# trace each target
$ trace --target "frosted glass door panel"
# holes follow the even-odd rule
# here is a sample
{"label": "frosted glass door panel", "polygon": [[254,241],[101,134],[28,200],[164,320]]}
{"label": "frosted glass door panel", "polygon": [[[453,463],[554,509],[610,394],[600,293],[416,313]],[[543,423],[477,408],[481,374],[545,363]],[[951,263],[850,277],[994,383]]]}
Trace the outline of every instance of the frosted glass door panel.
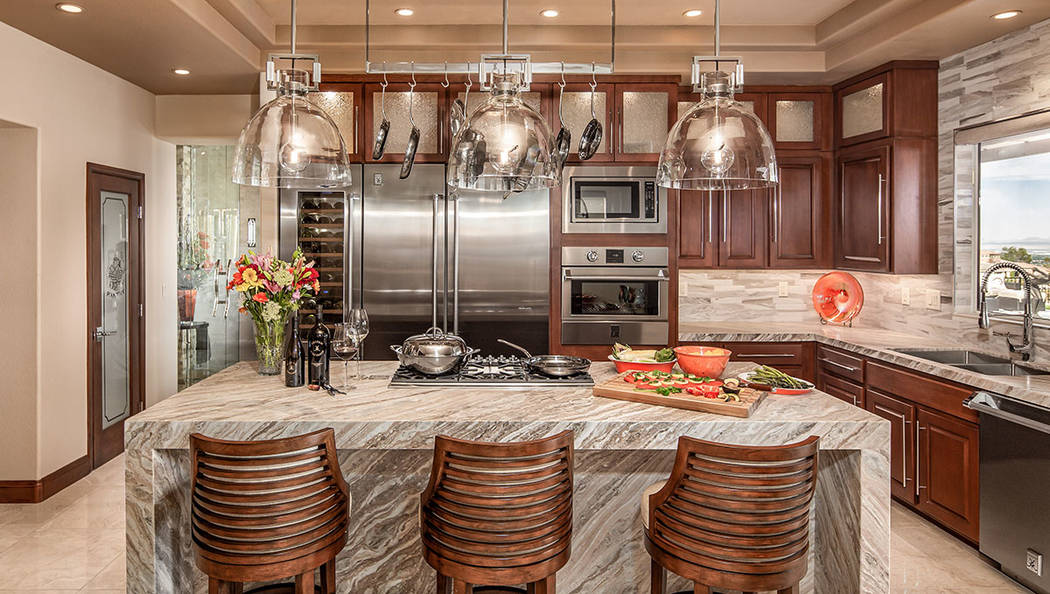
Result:
{"label": "frosted glass door panel", "polygon": [[668,94],[664,92],[645,92],[623,91],[622,152],[629,154],[649,154],[661,152],[667,139],[668,127]]}
{"label": "frosted glass door panel", "polygon": [[882,130],[884,126],[884,113],[883,109],[884,95],[884,85],[880,83],[842,97],[842,135],[844,139]]}
{"label": "frosted glass door panel", "polygon": [[[416,125],[420,132],[420,138],[417,150],[418,154],[439,153],[438,104],[438,93],[417,91],[412,102],[413,117]],[[387,90],[386,95],[386,112],[390,125],[385,148],[385,154],[404,153],[407,148],[411,127],[409,109],[410,92],[394,92]],[[373,139],[382,121],[382,93],[377,92],[373,94]]]}
{"label": "frosted glass door panel", "polygon": [[[562,107],[562,117],[572,136],[572,153],[577,154],[579,146],[579,141],[585,128],[592,118],[591,111],[591,92],[564,91]],[[603,128],[603,134],[597,153],[609,152],[608,139],[609,132],[606,118],[607,94],[602,91],[596,91],[594,99],[594,111]]]}
{"label": "frosted glass door panel", "polygon": [[356,110],[355,93],[338,91],[326,91],[310,94],[309,98],[325,111],[333,120],[336,124],[350,153],[356,152],[356,135],[355,130]]}
{"label": "frosted glass door panel", "polygon": [[[476,109],[489,99],[490,93],[477,91],[476,85],[467,98],[466,93],[462,91],[457,94],[458,99],[462,101],[466,98],[466,108],[468,117]],[[524,103],[538,112],[542,114],[542,96],[540,92],[531,91],[520,94]]]}
{"label": "frosted glass door panel", "polygon": [[[681,119],[696,102],[690,101],[678,101],[677,108],[677,118]],[[741,106],[752,113],[754,113],[754,101],[737,101]]]}
{"label": "frosted glass door panel", "polygon": [[776,105],[776,122],[775,141],[780,142],[812,142],[814,138],[814,111],[815,105],[814,101],[798,100],[777,100]]}
{"label": "frosted glass door panel", "polygon": [[106,428],[128,417],[130,401],[128,333],[128,302],[127,298],[128,276],[128,195],[104,191],[100,193],[101,205],[101,256],[100,261],[102,285],[102,327],[97,334],[102,344],[102,429]]}

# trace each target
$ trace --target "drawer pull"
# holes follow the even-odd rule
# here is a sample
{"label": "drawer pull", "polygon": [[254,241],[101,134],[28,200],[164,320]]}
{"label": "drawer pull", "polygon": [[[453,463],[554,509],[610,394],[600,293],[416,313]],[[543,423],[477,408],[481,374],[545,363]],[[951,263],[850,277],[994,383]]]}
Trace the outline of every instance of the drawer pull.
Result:
{"label": "drawer pull", "polygon": [[859,372],[860,369],[837,362],[826,358],[819,359],[821,363],[825,363],[839,368],[851,372]]}
{"label": "drawer pull", "polygon": [[753,354],[741,353],[739,356],[742,358],[787,358],[785,357],[793,358],[797,356],[795,354],[787,353],[765,354]]}
{"label": "drawer pull", "polygon": [[920,495],[919,490],[926,489],[927,487],[921,484],[920,459],[920,445],[921,441],[920,432],[927,429],[920,424],[916,422],[916,440],[915,445],[916,461],[915,470],[916,474],[915,481],[917,489],[916,490],[916,496]]}

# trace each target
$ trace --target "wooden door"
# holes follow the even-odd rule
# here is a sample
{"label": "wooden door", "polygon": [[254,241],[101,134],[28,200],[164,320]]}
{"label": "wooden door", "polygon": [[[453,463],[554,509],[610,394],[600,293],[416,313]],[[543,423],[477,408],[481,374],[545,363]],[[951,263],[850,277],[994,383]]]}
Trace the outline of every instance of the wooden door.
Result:
{"label": "wooden door", "polygon": [[963,536],[973,541],[978,539],[979,499],[979,465],[978,452],[979,430],[977,425],[940,413],[922,408],[918,409],[918,467],[916,473],[918,484],[918,509]]}
{"label": "wooden door", "polygon": [[676,120],[677,96],[677,85],[670,83],[615,84],[616,110],[616,131],[615,160],[623,162],[658,162],[660,153],[665,145],[670,128]]}
{"label": "wooden door", "polygon": [[437,83],[418,83],[412,93],[407,82],[390,82],[385,94],[385,112],[390,125],[383,156],[378,160],[372,159],[373,146],[376,133],[383,121],[384,97],[380,83],[367,83],[364,87],[364,131],[361,148],[364,162],[400,163],[404,159],[413,121],[420,132],[415,159],[415,163],[447,163],[448,127],[446,89]]}
{"label": "wooden door", "polygon": [[717,249],[715,209],[715,203],[712,192],[708,191],[683,190],[678,192],[679,213],[678,217],[679,235],[679,268],[709,268],[717,265]]}
{"label": "wooden door", "polygon": [[816,150],[829,150],[832,144],[831,133],[831,93],[811,93],[774,93],[768,97],[768,112],[769,130],[778,151],[803,149]]}
{"label": "wooden door", "polygon": [[[309,99],[323,108],[336,124],[346,145],[349,158],[351,162],[361,162],[364,148],[361,136],[360,122],[362,111],[363,87],[362,83],[344,82],[325,82],[320,85],[320,92],[311,94]],[[367,151],[371,153],[371,146]]]}
{"label": "wooden door", "polygon": [[718,263],[720,267],[731,268],[764,268],[767,264],[768,235],[767,230],[767,197],[770,190],[764,189],[714,192],[718,212],[716,216],[719,229]]}
{"label": "wooden door", "polygon": [[889,260],[891,196],[889,192],[890,149],[888,145],[881,144],[843,152],[838,159],[839,193],[837,206],[838,212],[838,223],[836,236],[837,254],[836,267],[844,269],[889,272],[890,264]]}
{"label": "wooden door", "polygon": [[[592,117],[591,108],[591,91],[589,83],[568,83],[565,88],[563,97],[557,84],[552,88],[553,98],[551,120],[557,126],[559,103],[562,117],[571,134],[571,149],[567,162],[580,163],[578,148],[582,133]],[[614,85],[610,83],[597,83],[594,94],[594,114],[602,125],[602,139],[598,150],[587,162],[606,162],[615,160],[613,150],[615,137],[614,122]]]}
{"label": "wooden door", "polygon": [[915,504],[915,445],[914,432],[916,409],[912,404],[880,392],[869,389],[865,393],[866,408],[869,412],[889,420],[891,424],[890,460],[891,494],[911,504]]}
{"label": "wooden door", "polygon": [[88,163],[87,168],[87,190],[86,213],[87,251],[88,417],[88,452],[94,469],[124,451],[124,421],[144,408],[144,353],[143,220],[144,174]]}
{"label": "wooden door", "polygon": [[891,77],[889,71],[839,88],[835,91],[836,146],[852,145],[886,137],[891,135],[889,111],[892,100]]}
{"label": "wooden door", "polygon": [[780,183],[771,193],[771,209],[770,268],[825,268],[831,266],[830,234],[828,230],[832,221],[829,212],[830,167],[830,156],[826,153],[806,156],[789,155],[777,158],[780,171]]}

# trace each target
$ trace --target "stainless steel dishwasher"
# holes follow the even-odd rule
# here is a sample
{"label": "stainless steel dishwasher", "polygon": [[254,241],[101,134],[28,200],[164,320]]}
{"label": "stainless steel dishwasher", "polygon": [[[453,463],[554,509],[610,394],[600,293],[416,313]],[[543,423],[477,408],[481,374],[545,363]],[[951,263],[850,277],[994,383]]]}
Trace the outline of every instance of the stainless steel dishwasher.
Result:
{"label": "stainless steel dishwasher", "polygon": [[978,390],[966,401],[966,405],[980,414],[980,551],[1000,563],[1002,571],[1036,592],[1050,594],[1050,570],[1043,555],[1050,555],[1050,409],[1013,398]]}

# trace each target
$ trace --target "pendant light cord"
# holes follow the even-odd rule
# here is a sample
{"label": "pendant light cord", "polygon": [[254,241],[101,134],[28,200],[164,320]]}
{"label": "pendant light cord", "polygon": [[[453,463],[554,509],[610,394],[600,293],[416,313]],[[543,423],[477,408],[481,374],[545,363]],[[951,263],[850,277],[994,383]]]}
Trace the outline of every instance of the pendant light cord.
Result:
{"label": "pendant light cord", "polygon": [[720,57],[721,42],[720,35],[720,0],[715,0],[714,29],[715,29],[714,34],[715,56]]}
{"label": "pendant light cord", "polygon": [[291,54],[295,55],[297,47],[297,32],[296,28],[297,18],[297,0],[291,0]]}
{"label": "pendant light cord", "polygon": [[503,42],[502,47],[504,55],[508,54],[509,26],[508,16],[509,10],[509,0],[503,0]]}

